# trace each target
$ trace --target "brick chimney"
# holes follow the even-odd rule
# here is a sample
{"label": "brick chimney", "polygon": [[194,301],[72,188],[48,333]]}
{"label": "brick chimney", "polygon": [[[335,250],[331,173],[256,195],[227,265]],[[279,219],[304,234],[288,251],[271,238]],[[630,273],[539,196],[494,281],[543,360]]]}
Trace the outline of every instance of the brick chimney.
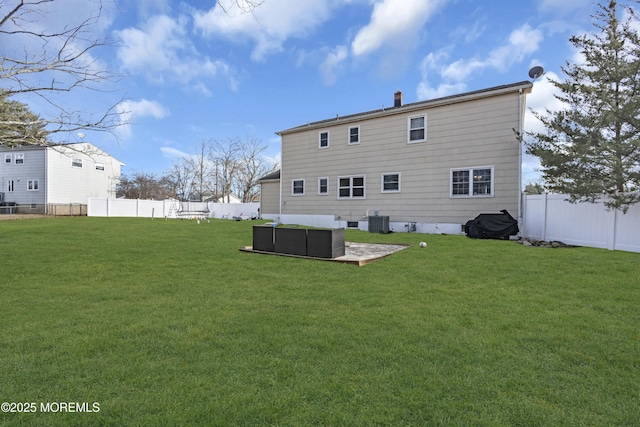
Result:
{"label": "brick chimney", "polygon": [[402,92],[398,90],[394,94],[394,107],[399,107],[403,105],[403,96]]}

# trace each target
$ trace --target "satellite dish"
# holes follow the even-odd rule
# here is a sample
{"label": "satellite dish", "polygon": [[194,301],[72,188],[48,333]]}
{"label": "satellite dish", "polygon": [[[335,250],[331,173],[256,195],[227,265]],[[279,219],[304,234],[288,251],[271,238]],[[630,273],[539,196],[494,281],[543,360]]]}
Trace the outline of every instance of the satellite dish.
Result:
{"label": "satellite dish", "polygon": [[536,79],[544,74],[544,69],[540,66],[535,66],[529,70],[529,77],[533,79]]}

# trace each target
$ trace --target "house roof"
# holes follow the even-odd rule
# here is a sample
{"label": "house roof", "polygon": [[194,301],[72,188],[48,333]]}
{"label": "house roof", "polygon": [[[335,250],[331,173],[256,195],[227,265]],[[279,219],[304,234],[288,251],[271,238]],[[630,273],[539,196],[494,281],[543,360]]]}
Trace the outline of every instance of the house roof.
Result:
{"label": "house roof", "polygon": [[516,83],[503,85],[469,92],[428,100],[406,104],[396,107],[395,106],[344,116],[336,116],[335,118],[318,121],[276,132],[277,135],[284,135],[317,128],[325,127],[332,124],[353,122],[364,119],[368,119],[385,116],[409,112],[421,109],[478,99],[509,93],[522,91],[526,94],[531,92],[534,83],[528,81],[523,81]]}
{"label": "house roof", "polygon": [[125,166],[124,163],[90,142],[76,142],[74,143],[56,143],[44,145],[31,145],[8,147],[0,146],[0,152],[9,151],[45,150],[67,149],[71,151],[75,151],[89,155],[93,154],[97,154],[110,157],[112,158],[123,166]]}
{"label": "house roof", "polygon": [[274,180],[279,180],[280,178],[280,170],[279,170],[272,172],[262,177],[258,180],[259,182],[263,181]]}

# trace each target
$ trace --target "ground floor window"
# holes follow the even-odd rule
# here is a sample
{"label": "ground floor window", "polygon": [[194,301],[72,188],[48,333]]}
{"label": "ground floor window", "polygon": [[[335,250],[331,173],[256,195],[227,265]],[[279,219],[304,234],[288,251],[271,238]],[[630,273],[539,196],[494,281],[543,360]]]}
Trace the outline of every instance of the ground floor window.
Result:
{"label": "ground floor window", "polygon": [[364,174],[359,176],[338,177],[338,199],[365,198],[365,178]]}
{"label": "ground floor window", "polygon": [[304,180],[302,179],[297,179],[292,181],[292,195],[304,195]]}
{"label": "ground floor window", "polygon": [[28,191],[38,191],[39,189],[39,180],[28,180],[28,184],[27,187]]}
{"label": "ground floor window", "polygon": [[459,169],[451,169],[450,193],[451,197],[462,197],[489,196],[493,196],[493,167],[479,167]]}
{"label": "ground floor window", "polygon": [[14,182],[13,180],[9,180],[7,181],[6,190],[8,192],[14,192]]}
{"label": "ground floor window", "polygon": [[381,192],[400,192],[400,173],[386,173],[382,175],[382,187]]}

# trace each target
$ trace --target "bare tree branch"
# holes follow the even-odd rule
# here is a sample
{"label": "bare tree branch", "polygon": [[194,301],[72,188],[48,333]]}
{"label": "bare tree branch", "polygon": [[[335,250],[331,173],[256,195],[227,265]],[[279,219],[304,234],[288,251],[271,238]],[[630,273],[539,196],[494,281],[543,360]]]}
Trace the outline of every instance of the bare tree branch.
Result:
{"label": "bare tree branch", "polygon": [[[45,20],[49,5],[54,0],[25,0],[15,1],[5,0],[0,2],[0,42],[6,46],[12,46],[15,50],[6,49],[0,53],[0,91],[7,96],[37,95],[58,112],[55,116],[42,118],[49,134],[74,132],[79,130],[88,131],[109,132],[117,138],[116,127],[126,124],[116,109],[117,103],[108,108],[105,112],[97,114],[79,110],[71,110],[64,106],[64,94],[85,90],[104,92],[110,92],[109,85],[119,81],[120,76],[104,68],[94,54],[101,48],[113,45],[108,40],[94,35],[95,28],[102,15],[103,9],[103,0],[95,1],[96,7],[90,16],[76,23],[59,28],[42,28],[38,22]],[[29,145],[30,141],[24,140],[24,144]],[[15,2],[14,7],[8,5]]]}

